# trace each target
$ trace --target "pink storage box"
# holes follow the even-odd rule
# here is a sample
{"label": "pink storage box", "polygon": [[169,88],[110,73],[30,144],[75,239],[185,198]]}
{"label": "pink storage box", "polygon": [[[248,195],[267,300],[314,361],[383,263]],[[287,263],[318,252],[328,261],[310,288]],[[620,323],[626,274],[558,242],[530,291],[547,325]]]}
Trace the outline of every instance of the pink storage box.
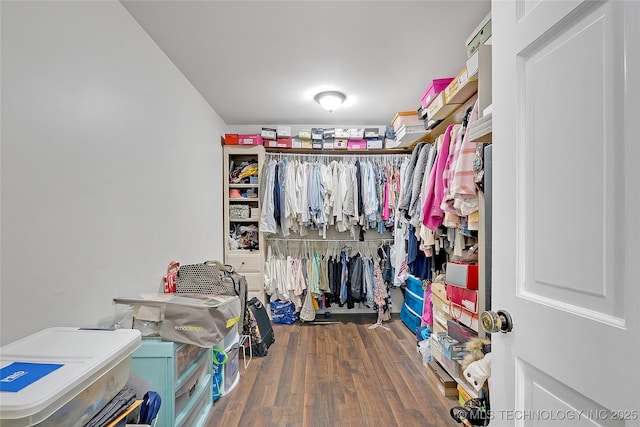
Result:
{"label": "pink storage box", "polygon": [[366,150],[367,148],[367,144],[366,140],[362,139],[353,139],[348,141],[347,149],[350,150]]}
{"label": "pink storage box", "polygon": [[260,134],[239,134],[238,137],[238,144],[241,145],[263,145],[263,140]]}
{"label": "pink storage box", "polygon": [[430,103],[434,100],[437,95],[445,89],[454,78],[452,77],[450,78],[434,79],[429,85],[423,94],[421,100],[421,104],[423,108],[427,108]]}

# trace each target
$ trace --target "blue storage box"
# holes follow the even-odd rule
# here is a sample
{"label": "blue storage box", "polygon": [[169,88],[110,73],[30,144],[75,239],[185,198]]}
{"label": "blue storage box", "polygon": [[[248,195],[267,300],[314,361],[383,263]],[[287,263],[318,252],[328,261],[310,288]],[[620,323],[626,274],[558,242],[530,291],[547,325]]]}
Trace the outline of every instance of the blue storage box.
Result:
{"label": "blue storage box", "polygon": [[405,303],[416,313],[421,316],[423,311],[424,299],[422,295],[418,295],[413,292],[407,288],[405,291]]}
{"label": "blue storage box", "polygon": [[400,313],[400,317],[404,324],[415,334],[417,333],[417,330],[421,323],[419,315],[414,311],[404,302]]}
{"label": "blue storage box", "polygon": [[408,289],[412,292],[417,295],[421,298],[425,298],[424,297],[423,281],[422,280],[412,276],[409,276],[407,280],[405,282],[406,289]]}

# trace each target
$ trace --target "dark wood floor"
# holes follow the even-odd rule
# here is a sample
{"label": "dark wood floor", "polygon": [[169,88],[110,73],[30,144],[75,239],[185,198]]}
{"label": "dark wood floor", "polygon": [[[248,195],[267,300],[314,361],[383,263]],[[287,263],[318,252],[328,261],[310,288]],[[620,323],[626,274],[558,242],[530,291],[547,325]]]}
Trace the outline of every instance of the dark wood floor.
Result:
{"label": "dark wood floor", "polygon": [[344,426],[448,426],[459,425],[449,416],[449,408],[456,405],[456,399],[442,397],[437,388],[437,382],[422,364],[421,356],[417,353],[415,337],[394,314],[391,320],[383,323],[392,330],[367,328],[376,321],[375,315],[335,315],[328,320],[341,322],[337,324],[316,324],[274,325],[276,340],[266,357],[253,359],[245,371],[240,355],[240,381],[232,392],[213,403],[207,426],[246,426],[257,427],[276,426],[307,427]]}

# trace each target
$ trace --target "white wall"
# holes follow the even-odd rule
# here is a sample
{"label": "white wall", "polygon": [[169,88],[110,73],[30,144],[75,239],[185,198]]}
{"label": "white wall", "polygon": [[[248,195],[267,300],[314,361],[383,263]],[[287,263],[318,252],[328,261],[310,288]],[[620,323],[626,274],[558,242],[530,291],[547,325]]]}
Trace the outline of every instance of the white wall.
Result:
{"label": "white wall", "polygon": [[162,274],[171,259],[187,263],[222,258],[222,155],[219,136],[225,133],[226,125],[117,1],[83,2],[1,2],[1,96],[1,276],[0,344],[4,344],[50,326],[98,326],[113,315],[112,297],[159,291]]}

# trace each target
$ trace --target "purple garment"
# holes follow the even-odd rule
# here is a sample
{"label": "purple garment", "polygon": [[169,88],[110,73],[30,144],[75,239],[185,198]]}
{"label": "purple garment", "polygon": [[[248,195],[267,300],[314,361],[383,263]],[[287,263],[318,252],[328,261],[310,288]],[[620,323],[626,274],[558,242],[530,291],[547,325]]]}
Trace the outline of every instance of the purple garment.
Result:
{"label": "purple garment", "polygon": [[440,206],[444,197],[444,190],[443,173],[445,169],[449,154],[449,149],[451,138],[451,131],[455,125],[449,125],[444,134],[444,138],[441,146],[438,151],[434,166],[432,168],[429,179],[425,200],[422,207],[423,217],[423,225],[430,229],[435,231],[442,224],[444,213]]}

